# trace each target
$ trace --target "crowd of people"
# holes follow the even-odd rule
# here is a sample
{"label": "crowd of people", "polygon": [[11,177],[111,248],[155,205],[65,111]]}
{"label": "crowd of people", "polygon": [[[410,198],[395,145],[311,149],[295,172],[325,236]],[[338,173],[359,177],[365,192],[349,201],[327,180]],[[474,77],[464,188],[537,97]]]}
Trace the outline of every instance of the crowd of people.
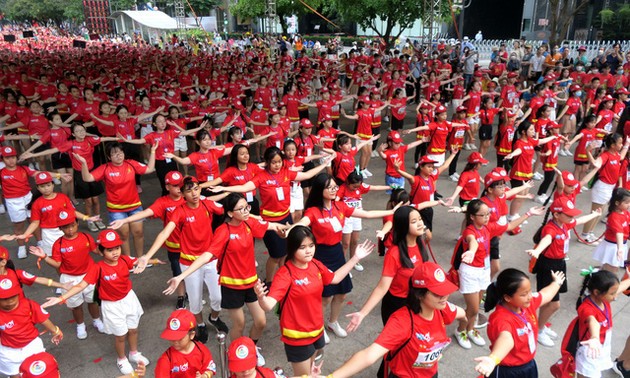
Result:
{"label": "crowd of people", "polygon": [[[451,341],[445,326],[458,321],[452,337],[464,350],[489,344],[489,354],[476,358],[478,374],[494,377],[538,377],[537,346],[562,348],[563,358],[557,365],[581,377],[598,378],[611,367],[622,377],[630,377],[630,342],[614,362],[611,355],[612,301],[629,288],[627,240],[630,232],[630,110],[626,109],[630,60],[616,44],[588,62],[581,47],[577,52],[558,46],[515,44],[497,47],[488,67],[480,66],[471,41],[425,47],[407,43],[399,51],[377,42],[343,52],[285,48],[276,55],[265,42],[198,49],[193,44],[175,43],[164,49],[140,43],[89,42],[85,49],[72,47],[72,40],[41,26],[35,29],[37,38],[0,43],[0,180],[3,203],[0,210],[11,222],[14,233],[0,236],[0,374],[12,377],[54,376],[59,364],[45,350],[36,324],[52,334],[52,343],[70,342],[44,309],[59,304],[71,309],[78,340],[89,337],[82,303],[86,302],[94,330],[113,336],[117,369],[126,377],[146,376],[150,360],[139,351],[140,321],[144,311],[129,278],[152,265],[169,264],[173,276],[163,294],[176,294],[175,308],[161,335],[171,346],[156,362],[155,377],[212,377],[218,370],[207,346],[209,325],[229,335],[228,368],[234,377],[271,377],[280,375],[266,367],[260,341],[273,342],[265,331],[271,310],[279,315],[281,339],[293,376],[352,377],[380,361],[379,377],[437,377],[442,354]],[[568,289],[566,276],[571,230],[581,225],[576,241],[593,247],[593,257],[601,266],[586,272],[576,308],[575,339],[570,347],[557,341],[565,330],[547,326]],[[338,367],[316,365],[330,335],[347,338],[379,303],[383,328],[374,342]],[[381,279],[345,328],[339,319],[353,284],[350,271],[364,271],[361,261],[375,250],[383,257]],[[504,234],[517,235],[533,216],[545,216],[529,250],[530,266],[501,266],[501,244]],[[452,237],[433,233],[435,206],[449,207],[451,231],[458,234],[449,267],[437,265],[430,240]],[[30,255],[58,270],[59,277],[37,277],[17,267]],[[39,304],[26,297],[21,286],[35,284],[59,288],[59,295]],[[369,184],[373,158],[385,160],[384,185]],[[388,201],[363,209],[362,196],[371,191],[385,191]],[[149,175],[158,178],[160,197],[141,199]],[[437,184],[444,171],[457,186],[451,195],[438,192]],[[363,219],[383,221],[376,238],[363,234]],[[159,234],[145,233],[143,219],[157,218],[164,223]],[[261,239],[269,255],[258,270],[255,239]],[[584,213],[575,206],[577,195],[590,195],[592,207]],[[464,309],[447,301],[456,290],[463,294]],[[574,170],[559,170],[559,158],[573,159]],[[204,286],[209,294],[209,317],[204,321]],[[601,237],[593,232],[601,218],[607,227]],[[247,334],[244,306],[253,320]],[[168,261],[153,257],[166,248]],[[533,199],[537,204],[524,211],[523,206]],[[536,277],[536,288],[531,284],[528,271]]]}

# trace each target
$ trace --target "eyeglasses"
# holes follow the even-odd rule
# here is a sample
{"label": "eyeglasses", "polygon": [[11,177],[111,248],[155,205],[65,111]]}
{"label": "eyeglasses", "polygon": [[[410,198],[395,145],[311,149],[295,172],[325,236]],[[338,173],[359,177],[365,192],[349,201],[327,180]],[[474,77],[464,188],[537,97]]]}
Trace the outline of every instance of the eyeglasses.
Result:
{"label": "eyeglasses", "polygon": [[329,191],[333,191],[333,192],[338,190],[339,188],[339,186],[335,186],[337,185],[333,186],[326,187],[326,189],[328,189]]}
{"label": "eyeglasses", "polygon": [[244,207],[239,209],[235,209],[232,211],[236,212],[240,212],[241,214],[245,214],[250,212],[251,210],[251,205],[248,205]]}
{"label": "eyeglasses", "polygon": [[490,213],[487,213],[483,214],[474,214],[474,216],[483,217],[483,218],[490,217],[491,214]]}

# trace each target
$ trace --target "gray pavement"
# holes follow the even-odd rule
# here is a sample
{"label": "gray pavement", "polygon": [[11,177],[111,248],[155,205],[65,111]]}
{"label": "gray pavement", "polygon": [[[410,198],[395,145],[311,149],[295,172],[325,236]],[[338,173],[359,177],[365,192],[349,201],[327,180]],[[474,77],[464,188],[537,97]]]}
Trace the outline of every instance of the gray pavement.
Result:
{"label": "gray pavement", "polygon": [[[64,332],[65,338],[59,346],[51,344],[49,335],[43,335],[45,347],[57,357],[63,377],[113,377],[118,375],[112,336],[98,334],[92,327],[88,326],[89,337],[85,340],[78,340],[70,311],[65,308],[50,308],[51,318]],[[170,275],[170,269],[165,265],[148,269],[141,275],[132,277],[134,288],[144,308],[145,313],[140,324],[140,351],[151,360],[148,376],[152,376],[156,360],[168,348],[168,343],[158,337],[168,316],[174,308],[176,297],[166,297],[161,294]],[[325,349],[323,372],[330,373],[357,351],[369,345],[382,329],[378,306],[363,322],[360,329],[343,340],[330,334],[331,342]],[[593,264],[591,257],[593,249],[572,240],[568,265],[569,293],[562,295],[562,307],[552,320],[552,326],[561,336],[575,314],[575,303],[581,283],[580,269]],[[448,214],[444,207],[435,210],[433,249],[440,264],[447,268],[463,216],[457,214]],[[440,362],[440,377],[476,377],[473,358],[489,353],[487,347],[474,347],[470,350],[463,350],[454,339]],[[379,279],[383,259],[374,253],[365,260],[363,272],[353,272],[354,291],[349,294],[342,316],[359,309]],[[524,251],[532,246],[531,237],[543,218],[537,217],[532,219],[521,234],[516,236],[504,236],[501,245],[503,267],[516,267],[526,271],[528,258]],[[290,373],[280,338],[277,315],[269,313],[267,327],[259,343],[269,367],[281,366]],[[613,359],[621,350],[629,333],[625,327],[630,323],[627,297],[623,296],[614,304]],[[538,347],[537,359],[540,377],[550,377],[549,368],[560,356],[558,342],[555,348]],[[41,271],[37,270],[35,257],[24,260],[15,260],[16,266],[38,275],[57,278],[57,274],[51,267],[43,265]],[[143,180],[144,191],[141,195],[144,205],[148,207],[159,194],[158,180],[154,176]],[[365,209],[383,209],[387,198],[381,191],[366,194],[363,201]],[[384,184],[384,162],[379,158],[371,159],[370,168],[375,176],[365,181],[370,184]],[[53,290],[41,286],[25,287],[26,296],[40,302],[55,294]],[[149,247],[162,226],[159,220],[145,221],[145,248]],[[381,227],[381,220],[364,220],[361,239],[375,239],[375,231]],[[456,185],[444,173],[438,184],[438,191],[446,197],[452,193]],[[263,242],[259,241],[256,246],[259,274],[264,275],[264,263],[267,257]],[[211,332],[208,344],[218,364],[218,346],[215,332]],[[590,193],[578,197],[578,207],[584,211],[590,210]],[[11,225],[7,216],[3,214],[0,218],[0,233],[12,233]],[[375,365],[356,376],[362,377],[374,377],[379,366]],[[560,157],[560,167],[572,170],[572,158]],[[481,169],[482,175],[489,171],[495,162],[494,149],[488,157],[490,165]],[[464,306],[463,298],[458,292],[449,298],[455,304]],[[410,105],[405,128],[413,127],[413,111]],[[469,151],[463,151],[458,168],[463,169]],[[413,151],[406,155],[407,168],[413,167]],[[15,243],[4,243],[15,256]],[[351,124],[347,120],[342,123],[343,129],[350,130]],[[530,201],[524,204],[523,212],[536,203]],[[605,226],[599,223],[595,234],[603,232]],[[162,251],[157,256],[166,260],[166,252]],[[340,321],[344,328],[348,322],[343,316]],[[611,371],[605,373],[604,377],[617,376]],[[447,330],[452,335],[455,326],[451,325]],[[221,317],[229,325],[227,313]],[[414,141],[412,136],[406,136],[406,142]],[[247,323],[251,325],[251,319],[246,311]],[[80,231],[89,232],[84,224]],[[203,313],[208,316],[207,305]],[[480,333],[486,338],[485,330]],[[102,200],[102,209],[106,209]]]}

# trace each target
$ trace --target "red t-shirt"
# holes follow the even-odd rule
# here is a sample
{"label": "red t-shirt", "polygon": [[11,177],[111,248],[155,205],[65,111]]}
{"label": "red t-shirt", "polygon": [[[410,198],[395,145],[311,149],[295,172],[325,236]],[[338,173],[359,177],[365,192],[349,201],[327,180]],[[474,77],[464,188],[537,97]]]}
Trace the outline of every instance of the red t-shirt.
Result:
{"label": "red t-shirt", "polygon": [[94,264],[90,252],[94,251],[97,247],[95,242],[91,235],[81,232],[73,239],[69,239],[63,236],[53,243],[52,250],[52,254],[51,258],[57,262],[61,262],[59,269],[60,273],[78,276],[86,273]]}
{"label": "red t-shirt", "polygon": [[47,130],[41,134],[40,140],[43,144],[50,143],[51,148],[57,148],[67,142],[71,134],[70,129],[61,127],[59,128],[51,129]]}
{"label": "red t-shirt", "polygon": [[490,349],[492,349],[501,332],[505,331],[510,333],[514,341],[514,346],[506,357],[501,362],[501,366],[520,366],[533,360],[535,355],[539,328],[536,312],[542,301],[542,296],[538,293],[533,293],[529,307],[521,309],[521,313],[516,314],[501,305],[497,306],[495,311],[490,316],[487,331],[488,337],[491,343]]}
{"label": "red t-shirt", "polygon": [[624,242],[627,240],[630,233],[630,226],[628,221],[630,218],[630,212],[626,211],[620,213],[620,212],[615,211],[608,214],[607,223],[604,239],[610,242],[616,244],[617,240],[616,235],[618,233],[622,233]]}
{"label": "red t-shirt", "polygon": [[[495,237],[502,235],[508,229],[508,224],[502,225],[489,222],[488,224],[479,229],[472,225],[467,226],[462,234],[463,250],[466,251],[470,248],[466,240],[469,235],[472,235],[478,243],[478,247],[472,262],[468,265],[479,268],[485,267],[489,267],[490,240]],[[466,264],[463,261],[462,264]]]}
{"label": "red t-shirt", "polygon": [[218,149],[211,149],[204,153],[198,151],[192,153],[188,156],[193,165],[194,165],[197,178],[201,181],[211,181],[220,176],[219,163],[218,159],[223,156],[225,150],[223,147]]}
{"label": "red t-shirt", "polygon": [[[331,127],[327,130],[323,129],[325,128],[320,129],[317,133],[318,137],[323,138],[328,138],[332,139],[336,138],[340,131],[337,129]],[[334,142],[330,141],[325,141],[323,142],[324,148],[327,148],[332,149],[333,145]]]}
{"label": "red t-shirt", "polygon": [[217,228],[211,245],[209,251],[215,258],[219,259],[219,283],[223,286],[238,290],[245,290],[253,287],[258,279],[256,271],[256,266],[254,246],[254,238],[262,238],[267,231],[269,226],[269,222],[251,219],[236,226],[225,223]]}
{"label": "red t-shirt", "polygon": [[[597,118],[602,117],[601,119],[595,126],[596,129],[604,130],[610,133],[613,131],[613,127],[614,113],[611,109],[603,109],[597,113]],[[603,139],[607,134],[600,132],[595,136],[599,139]]]}
{"label": "red t-shirt", "polygon": [[172,213],[170,222],[175,223],[176,228],[179,228],[181,233],[180,242],[181,247],[180,262],[185,265],[191,265],[193,261],[203,253],[209,250],[213,238],[212,225],[213,214],[218,215],[223,214],[223,207],[215,202],[202,197],[197,208],[191,208],[186,202],[175,209]]}
{"label": "red t-shirt", "polygon": [[16,349],[23,348],[39,336],[39,331],[34,324],[41,324],[49,318],[49,314],[38,303],[20,296],[18,306],[10,311],[0,311],[0,342],[3,346]]}
{"label": "red t-shirt", "polygon": [[390,107],[391,113],[393,117],[399,120],[404,120],[406,113],[407,98],[405,97],[401,97],[403,98],[392,98],[390,101]]}
{"label": "red t-shirt", "polygon": [[431,139],[427,151],[428,154],[443,154],[446,150],[446,141],[449,134],[453,126],[449,121],[439,122],[433,122],[428,125]]}
{"label": "red t-shirt", "polygon": [[575,151],[575,155],[574,160],[576,161],[580,161],[584,162],[588,161],[588,156],[586,152],[586,146],[590,143],[596,139],[596,135],[598,131],[594,128],[590,129],[585,128],[580,131],[581,137]]}
{"label": "red t-shirt", "polygon": [[[220,177],[224,185],[229,186],[242,185],[250,181],[258,174],[259,174],[265,170],[253,163],[247,163],[247,169],[241,171],[238,167],[234,166],[226,168]],[[254,197],[256,194],[256,190],[252,190],[254,191],[243,193],[248,202],[252,202]]]}
{"label": "red t-shirt", "polygon": [[69,214],[74,214],[75,210],[74,206],[69,198],[64,193],[55,193],[55,195],[52,199],[47,199],[42,196],[36,199],[33,203],[31,209],[31,220],[35,221],[40,220],[39,227],[42,228],[58,228],[57,222],[59,218],[59,214],[61,211],[65,211]]}
{"label": "red t-shirt", "polygon": [[316,239],[318,244],[331,246],[340,243],[342,238],[342,231],[346,218],[350,217],[354,212],[355,208],[348,206],[345,202],[339,201],[333,201],[331,209],[312,207],[305,209],[304,216],[310,220],[310,227]]}
{"label": "red t-shirt", "polygon": [[620,161],[620,153],[614,153],[607,151],[605,151],[600,155],[602,167],[599,170],[599,180],[607,184],[613,185],[617,184],[620,174],[620,170],[621,166]]}
{"label": "red t-shirt", "polygon": [[600,326],[599,339],[602,344],[605,342],[606,334],[609,330],[612,330],[613,322],[612,312],[610,303],[603,301],[604,309],[601,309],[588,295],[577,309],[578,315],[578,334],[582,341],[590,339],[592,337],[589,330],[589,322],[588,318],[593,315]]}
{"label": "red t-shirt", "polygon": [[436,191],[435,181],[436,182],[438,178],[437,170],[425,180],[422,176],[414,176],[414,181],[410,189],[410,199],[411,203],[415,205],[428,201],[432,201],[434,198],[434,194]]}
{"label": "red t-shirt", "polygon": [[348,188],[347,184],[342,184],[339,189],[337,193],[337,197],[350,207],[355,208],[362,209],[362,195],[368,193],[370,190],[370,185],[365,183],[361,183],[356,189],[352,190]]}
{"label": "red t-shirt", "polygon": [[270,289],[269,296],[281,303],[287,297],[283,304],[282,311],[280,317],[281,341],[288,345],[299,346],[310,345],[322,336],[324,325],[321,294],[325,285],[330,285],[335,274],[314,258],[306,268],[302,269],[295,266],[292,261],[287,261],[285,265],[280,268],[274,277],[273,283]]}
{"label": "red t-shirt", "polygon": [[297,172],[288,170],[284,167],[276,174],[272,174],[266,170],[257,175],[251,180],[260,191],[261,205],[261,215],[264,220],[271,221],[277,221],[285,218],[289,212],[290,208],[290,199],[291,181],[295,180],[297,176]]}
{"label": "red t-shirt", "polygon": [[116,166],[112,163],[103,164],[95,169],[91,173],[95,181],[105,181],[106,201],[108,211],[113,212],[128,212],[138,208],[141,204],[135,181],[135,175],[141,175],[145,173],[147,169],[145,165],[134,160],[124,160],[120,166]]}
{"label": "red t-shirt", "polygon": [[513,179],[525,181],[529,180],[533,175],[533,167],[532,160],[535,154],[534,147],[539,145],[539,141],[536,139],[529,138],[525,141],[519,138],[514,145],[514,150],[519,149],[523,152],[520,155],[514,158],[514,164],[510,172],[510,178]]}
{"label": "red t-shirt", "polygon": [[401,176],[396,170],[394,166],[394,160],[400,160],[401,164],[400,169],[405,172],[404,159],[405,161],[405,155],[409,146],[403,145],[395,150],[391,149],[387,149],[383,152],[386,156],[385,163],[386,161],[386,169],[385,174],[391,177],[401,178]]}
{"label": "red t-shirt", "polygon": [[372,131],[372,122],[374,118],[374,109],[370,108],[366,110],[362,109],[357,110],[356,114],[358,117],[357,123],[356,134],[358,136],[363,140],[371,138],[373,136]]}
{"label": "red t-shirt", "polygon": [[462,200],[469,201],[478,197],[480,190],[480,186],[481,178],[477,170],[474,169],[472,170],[462,172],[458,181],[457,185],[463,188],[459,195]]}
{"label": "red t-shirt", "polygon": [[550,234],[552,239],[551,243],[544,252],[544,256],[550,259],[564,259],[568,253],[570,240],[570,230],[574,228],[578,223],[574,220],[572,222],[560,225],[553,221],[548,222],[543,228],[541,234],[541,239]]}
{"label": "red t-shirt", "polygon": [[392,245],[385,255],[382,272],[382,276],[393,278],[389,291],[393,296],[400,298],[406,298],[409,290],[409,280],[415,268],[424,262],[418,245],[412,247],[408,247],[408,254],[414,268],[409,268],[403,267],[400,257],[400,252],[398,246]]}
{"label": "red t-shirt", "polygon": [[182,131],[175,129],[165,129],[163,133],[153,132],[149,134],[144,137],[146,144],[151,145],[158,143],[158,147],[156,151],[156,160],[165,160],[164,153],[174,153],[174,141],[179,135]]}
{"label": "red t-shirt", "polygon": [[497,154],[505,156],[512,152],[512,144],[514,136],[514,123],[509,124],[505,123],[505,124],[499,126],[500,133],[496,136],[498,138],[500,134],[500,138],[499,142],[497,149]]}
{"label": "red t-shirt", "polygon": [[[390,370],[396,377],[405,378],[434,377],[438,372],[438,362],[441,358],[444,349],[451,342],[446,333],[446,325],[450,324],[455,320],[457,313],[457,308],[448,302],[444,310],[434,310],[432,319],[428,320],[418,314],[413,313],[406,307],[401,308],[392,314],[380,335],[376,338],[375,343],[390,351],[397,351],[406,341],[407,343],[389,363]],[[410,328],[413,323],[413,329]]]}
{"label": "red t-shirt", "polygon": [[346,154],[338,152],[332,163],[333,173],[334,177],[344,182],[345,182],[348,176],[355,168],[355,162],[354,157],[358,152],[357,147],[352,147],[352,149]]}
{"label": "red t-shirt", "polygon": [[19,165],[13,170],[7,169],[7,167],[0,169],[0,184],[2,187],[2,194],[5,199],[25,197],[31,190],[28,178],[29,176],[33,176],[38,172],[28,167]]}
{"label": "red t-shirt", "polygon": [[459,150],[463,144],[466,131],[470,129],[470,127],[465,119],[459,119],[457,124],[453,124],[451,130],[449,134],[448,139],[449,150],[451,150],[451,146],[456,146]]}
{"label": "red t-shirt", "polygon": [[543,146],[542,153],[543,151],[543,155],[550,154],[547,156],[540,156],[543,163],[543,171],[552,171],[558,164],[558,160],[560,145],[561,143],[559,139],[554,139]]}
{"label": "red t-shirt", "polygon": [[481,200],[488,206],[490,214],[489,222],[497,223],[501,225],[507,223],[507,219],[506,217],[509,212],[509,207],[507,203],[508,198],[505,194],[501,197],[496,197],[493,201],[487,196],[482,197]]}
{"label": "red t-shirt", "polygon": [[155,373],[155,378],[195,378],[199,372],[202,376],[204,372],[210,371],[216,375],[216,365],[210,352],[205,345],[197,341],[192,341],[195,345],[190,353],[185,354],[171,347],[161,355],[156,364]]}
{"label": "red t-shirt", "polygon": [[[173,211],[185,202],[184,198],[182,197],[178,200],[174,200],[168,194],[157,199],[149,208],[154,213],[154,217],[162,219],[164,227],[166,226],[170,220]],[[165,245],[169,252],[177,253],[181,253],[180,238],[181,236],[179,227],[176,227],[166,240]]]}
{"label": "red t-shirt", "polygon": [[88,169],[90,170],[94,168],[93,156],[94,146],[98,145],[101,141],[100,137],[86,137],[83,141],[71,140],[68,141],[58,148],[60,152],[67,152],[71,158],[72,164],[72,168],[77,171],[81,172],[81,164],[78,160],[74,158],[73,153],[75,153],[81,156],[86,160]]}
{"label": "red t-shirt", "polygon": [[132,290],[132,282],[129,278],[129,272],[134,266],[135,258],[124,255],[121,255],[115,265],[109,265],[103,260],[91,266],[88,271],[83,280],[89,284],[98,284],[98,294],[100,299],[106,301],[118,301],[126,297],[128,293]]}

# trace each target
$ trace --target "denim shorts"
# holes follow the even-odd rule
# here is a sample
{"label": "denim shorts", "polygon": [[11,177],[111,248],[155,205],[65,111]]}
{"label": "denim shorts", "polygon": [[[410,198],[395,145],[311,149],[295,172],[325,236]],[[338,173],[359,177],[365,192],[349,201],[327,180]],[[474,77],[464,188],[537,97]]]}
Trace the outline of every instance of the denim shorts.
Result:
{"label": "denim shorts", "polygon": [[133,210],[126,212],[114,212],[108,211],[108,217],[110,222],[112,222],[116,220],[121,220],[129,217],[139,212],[143,211],[143,210],[142,206],[139,206],[139,207]]}

